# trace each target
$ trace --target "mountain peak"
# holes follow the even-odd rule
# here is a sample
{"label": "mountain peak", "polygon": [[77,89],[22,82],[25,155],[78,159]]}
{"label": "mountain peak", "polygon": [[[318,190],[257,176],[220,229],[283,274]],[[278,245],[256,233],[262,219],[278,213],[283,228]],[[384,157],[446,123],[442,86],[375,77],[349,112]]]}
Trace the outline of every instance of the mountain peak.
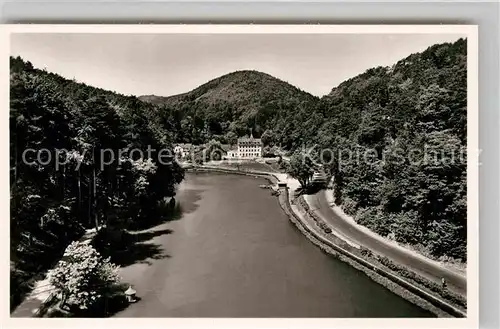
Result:
{"label": "mountain peak", "polygon": [[297,97],[293,94],[311,99],[317,98],[308,93],[303,91],[292,85],[269,74],[255,70],[238,70],[213,79],[187,93],[166,97],[151,95],[140,96],[139,98],[143,101],[160,105],[174,106],[180,102],[191,101],[203,101],[213,105],[222,102],[247,107],[248,103],[261,103],[262,101],[275,100],[279,97]]}

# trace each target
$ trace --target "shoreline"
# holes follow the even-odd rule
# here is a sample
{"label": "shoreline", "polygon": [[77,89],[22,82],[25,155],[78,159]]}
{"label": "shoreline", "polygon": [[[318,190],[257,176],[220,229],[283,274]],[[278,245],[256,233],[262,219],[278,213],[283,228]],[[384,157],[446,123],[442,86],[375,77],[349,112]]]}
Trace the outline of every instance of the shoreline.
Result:
{"label": "shoreline", "polygon": [[[460,308],[452,305],[436,296],[422,287],[418,284],[408,282],[402,277],[385,268],[376,265],[354,254],[340,246],[340,244],[329,241],[309,226],[305,219],[301,219],[292,208],[289,196],[289,188],[282,189],[278,197],[278,203],[289,219],[301,232],[308,240],[317,246],[323,251],[359,270],[363,272],[375,282],[383,286],[404,299],[418,306],[431,312],[439,317],[467,317],[466,310]],[[185,168],[187,172],[218,172],[224,174],[231,174],[253,176],[267,179],[270,183],[275,184],[280,181],[277,175],[268,172],[244,171],[235,169],[211,167],[206,167],[202,166],[198,167]]]}

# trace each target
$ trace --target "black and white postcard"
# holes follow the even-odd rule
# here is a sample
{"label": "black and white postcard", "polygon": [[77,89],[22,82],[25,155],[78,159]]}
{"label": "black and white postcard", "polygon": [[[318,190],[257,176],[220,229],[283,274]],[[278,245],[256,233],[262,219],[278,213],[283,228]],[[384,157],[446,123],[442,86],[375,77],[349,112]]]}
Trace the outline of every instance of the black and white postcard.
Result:
{"label": "black and white postcard", "polygon": [[239,318],[290,319],[310,328],[312,318],[350,325],[386,327],[466,327],[478,319],[478,209],[477,188],[478,146],[477,27],[468,25],[148,25],[9,25],[2,28],[4,91],[1,98],[9,113],[1,129],[10,157],[9,193],[4,199],[5,264],[10,260],[10,288],[10,322],[19,324],[32,318],[112,318],[119,322],[150,318],[182,325],[186,319],[229,318],[235,326]]}

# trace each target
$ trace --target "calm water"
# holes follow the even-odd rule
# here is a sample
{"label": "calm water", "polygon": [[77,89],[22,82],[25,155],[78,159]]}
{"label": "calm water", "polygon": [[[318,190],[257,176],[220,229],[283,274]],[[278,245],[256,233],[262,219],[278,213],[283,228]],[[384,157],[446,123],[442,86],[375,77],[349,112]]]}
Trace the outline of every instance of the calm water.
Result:
{"label": "calm water", "polygon": [[177,199],[183,210],[182,218],[156,228],[159,232],[172,230],[171,234],[158,234],[149,243],[165,250],[165,255],[148,263],[136,264],[124,269],[123,277],[133,284],[142,300],[117,316],[172,317],[425,317],[431,314],[408,302],[375,283],[362,273],[327,255],[307,240],[293,225],[282,212],[277,200],[268,190],[260,189],[259,185],[268,182],[251,177],[204,173],[200,174],[188,174],[178,193]]}

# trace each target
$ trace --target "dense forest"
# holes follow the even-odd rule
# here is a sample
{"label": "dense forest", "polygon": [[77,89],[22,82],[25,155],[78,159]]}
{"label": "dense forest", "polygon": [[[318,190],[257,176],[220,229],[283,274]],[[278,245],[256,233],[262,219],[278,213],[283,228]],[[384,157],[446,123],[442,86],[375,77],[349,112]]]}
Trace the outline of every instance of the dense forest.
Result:
{"label": "dense forest", "polygon": [[[11,57],[10,90],[10,123],[11,259],[11,307],[16,305],[34,277],[44,271],[59,259],[66,246],[81,235],[85,229],[96,227],[126,227],[132,223],[157,215],[157,206],[166,198],[174,196],[176,186],[183,178],[183,172],[176,162],[165,160],[160,163],[153,151],[150,157],[141,157],[139,152],[126,152],[134,149],[146,152],[148,145],[157,150],[172,148],[172,141],[168,131],[157,131],[146,115],[154,111],[153,107],[133,97],[128,97],[88,86],[33,67],[30,62]],[[119,159],[113,151],[102,153],[104,149],[123,151]]]}
{"label": "dense forest", "polygon": [[166,129],[177,132],[177,140],[181,142],[190,142],[196,144],[205,143],[213,139],[224,144],[234,144],[239,136],[249,135],[250,129],[255,137],[261,137],[265,132],[271,143],[275,141],[288,149],[298,147],[302,142],[299,138],[303,129],[302,124],[307,117],[307,113],[316,107],[318,98],[270,75],[255,71],[237,71],[215,79],[187,93],[168,97],[160,97],[151,95],[138,97],[144,101],[159,105],[161,110],[158,116]]}
{"label": "dense forest", "polygon": [[[10,135],[11,199],[11,288],[14,304],[35,274],[41,272],[57,260],[64,248],[87,228],[103,225],[122,227],[147,218],[160,201],[175,194],[175,187],[183,178],[183,170],[173,161],[160,165],[154,156],[146,160],[125,154],[122,159],[102,159],[101,149],[146,150],[148,145],[157,150],[169,148],[176,142],[206,143],[212,140],[230,144],[251,131],[268,146],[278,145],[291,153],[301,152],[302,146],[315,147],[311,155],[333,178],[333,191],[336,202],[359,223],[382,235],[413,246],[435,257],[451,257],[466,261],[466,163],[465,158],[467,106],[467,69],[466,39],[455,42],[435,45],[421,53],[413,54],[390,67],[376,67],[344,82],[320,99],[269,75],[254,71],[238,71],[213,80],[185,94],[170,97],[148,96],[126,96],[96,88],[38,69],[20,58],[11,58]],[[43,153],[24,153],[29,149],[50,151]],[[103,160],[112,163],[103,167],[99,165]]]}
{"label": "dense forest", "polygon": [[[466,261],[466,234],[467,228],[466,185],[467,61],[466,40],[461,39],[454,43],[435,45],[421,53],[411,55],[392,66],[375,68],[343,83],[321,100],[319,107],[326,115],[314,136],[307,137],[322,148],[332,149],[337,156],[328,167],[334,178],[334,191],[336,202],[359,223],[384,236],[389,236],[400,242],[413,245],[434,257],[447,256]],[[346,161],[346,154],[371,154],[369,161]]]}

